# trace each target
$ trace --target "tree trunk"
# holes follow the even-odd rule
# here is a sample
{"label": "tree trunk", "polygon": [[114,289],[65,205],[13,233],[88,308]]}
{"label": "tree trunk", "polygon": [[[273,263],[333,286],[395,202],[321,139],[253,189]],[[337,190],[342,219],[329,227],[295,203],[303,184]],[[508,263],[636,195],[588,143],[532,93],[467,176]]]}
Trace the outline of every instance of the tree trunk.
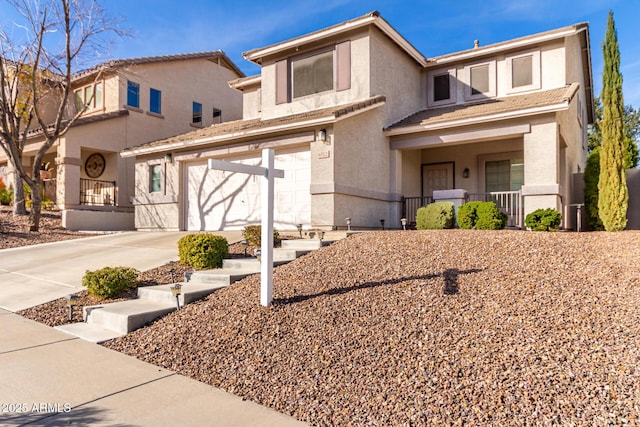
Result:
{"label": "tree trunk", "polygon": [[29,232],[38,232],[41,214],[41,206],[42,200],[41,185],[37,181],[35,186],[31,187],[31,198],[32,202],[31,211],[29,217]]}
{"label": "tree trunk", "polygon": [[26,209],[25,196],[24,191],[23,182],[18,172],[14,168],[14,172],[13,177],[14,177],[13,188],[14,193],[13,208],[13,215],[27,215],[28,213]]}

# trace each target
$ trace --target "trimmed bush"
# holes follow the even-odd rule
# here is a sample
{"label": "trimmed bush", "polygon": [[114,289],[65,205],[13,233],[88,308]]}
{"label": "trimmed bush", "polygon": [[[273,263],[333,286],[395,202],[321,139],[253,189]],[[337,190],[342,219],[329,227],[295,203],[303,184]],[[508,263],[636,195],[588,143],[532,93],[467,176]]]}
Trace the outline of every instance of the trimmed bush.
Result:
{"label": "trimmed bush", "polygon": [[478,206],[485,202],[475,201],[471,201],[473,202],[468,202],[462,205],[458,208],[458,226],[462,229],[470,229],[474,228],[477,220],[477,210]]}
{"label": "trimmed bush", "polygon": [[181,264],[191,266],[197,269],[222,268],[223,258],[228,257],[228,241],[224,237],[206,233],[200,234],[191,234],[183,236],[178,242],[179,259]]}
{"label": "trimmed bush", "polygon": [[508,216],[500,211],[494,202],[482,202],[477,209],[477,220],[475,224],[475,229],[488,230],[497,230],[505,228],[508,220]]}
{"label": "trimmed bush", "polygon": [[449,229],[454,227],[454,221],[455,211],[453,203],[449,202],[435,202],[418,209],[416,219],[416,225],[418,230],[431,229]]}
{"label": "trimmed bush", "polygon": [[549,208],[547,209],[539,209],[528,214],[525,219],[525,223],[526,227],[534,231],[556,231],[562,220],[562,215],[555,209]]}
{"label": "trimmed bush", "polygon": [[7,206],[11,204],[13,200],[13,191],[9,189],[5,188],[0,188],[0,204],[3,205],[7,205]]}
{"label": "trimmed bush", "polygon": [[[243,235],[244,239],[246,239],[248,243],[254,246],[259,247],[261,246],[261,225],[250,225],[245,227],[243,231]],[[273,235],[274,243],[279,242],[280,240],[279,232],[274,228]]]}
{"label": "trimmed bush", "polygon": [[87,288],[88,293],[103,299],[112,297],[124,291],[128,290],[137,286],[137,281],[138,271],[132,268],[124,267],[107,267],[94,271],[87,270],[82,281],[82,285]]}
{"label": "trimmed bush", "polygon": [[505,228],[508,221],[508,216],[500,211],[495,203],[490,201],[486,202],[475,201],[466,203],[458,208],[458,224],[461,229],[473,229],[496,230]]}

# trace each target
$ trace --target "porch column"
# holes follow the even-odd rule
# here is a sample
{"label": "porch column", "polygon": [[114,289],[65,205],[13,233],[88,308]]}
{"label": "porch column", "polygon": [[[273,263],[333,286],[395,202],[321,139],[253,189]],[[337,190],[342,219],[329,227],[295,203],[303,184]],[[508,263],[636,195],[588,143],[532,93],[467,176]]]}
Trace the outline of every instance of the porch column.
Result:
{"label": "porch column", "polygon": [[560,159],[559,148],[559,132],[558,125],[553,121],[537,123],[532,123],[530,133],[523,134],[524,144],[524,181],[525,185],[521,188],[524,199],[524,216],[537,209],[553,208],[562,213],[562,201],[559,182],[559,163]]}
{"label": "porch column", "polygon": [[82,162],[82,158],[70,157],[57,157],[55,160],[57,167],[57,174],[56,203],[60,209],[66,209],[80,205],[80,181]]}

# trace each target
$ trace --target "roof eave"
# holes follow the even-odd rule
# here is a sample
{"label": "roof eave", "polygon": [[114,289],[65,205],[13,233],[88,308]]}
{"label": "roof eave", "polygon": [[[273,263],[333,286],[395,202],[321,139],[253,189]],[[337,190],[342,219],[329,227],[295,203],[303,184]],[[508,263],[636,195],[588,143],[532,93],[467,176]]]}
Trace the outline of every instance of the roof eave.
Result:
{"label": "roof eave", "polygon": [[424,132],[478,124],[497,121],[521,118],[563,111],[569,108],[570,98],[558,103],[542,107],[537,107],[526,109],[480,116],[471,118],[467,118],[447,121],[430,124],[419,124],[383,130],[386,137],[392,137]]}
{"label": "roof eave", "polygon": [[295,38],[280,43],[246,52],[242,53],[244,58],[259,65],[264,57],[275,55],[285,51],[302,45],[345,33],[350,31],[370,25],[374,25],[398,45],[417,62],[422,66],[426,66],[427,62],[425,57],[376,12],[371,12],[363,17]]}

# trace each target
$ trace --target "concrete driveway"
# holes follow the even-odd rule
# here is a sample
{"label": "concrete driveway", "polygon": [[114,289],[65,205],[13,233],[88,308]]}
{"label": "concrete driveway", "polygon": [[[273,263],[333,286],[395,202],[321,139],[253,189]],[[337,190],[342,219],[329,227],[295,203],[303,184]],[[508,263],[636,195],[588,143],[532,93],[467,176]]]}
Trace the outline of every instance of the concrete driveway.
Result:
{"label": "concrete driveway", "polygon": [[[9,249],[0,250],[0,308],[14,312],[48,302],[82,290],[81,282],[86,270],[94,270],[107,266],[119,266],[132,267],[142,271],[159,266],[169,261],[178,259],[177,242],[187,232],[125,232],[115,234]],[[225,236],[230,243],[240,240],[241,231],[215,233]]]}

